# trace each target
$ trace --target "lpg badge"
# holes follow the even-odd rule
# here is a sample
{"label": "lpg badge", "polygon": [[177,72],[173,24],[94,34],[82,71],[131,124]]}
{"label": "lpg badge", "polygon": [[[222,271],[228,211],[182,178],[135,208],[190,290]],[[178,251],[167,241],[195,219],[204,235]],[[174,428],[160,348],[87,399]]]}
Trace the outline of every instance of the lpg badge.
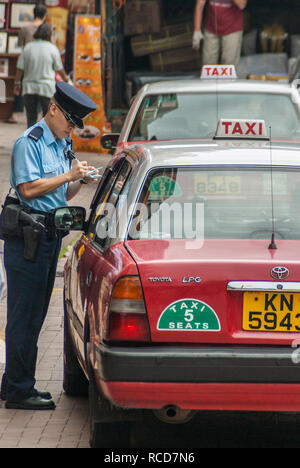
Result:
{"label": "lpg badge", "polygon": [[219,320],[214,310],[210,306],[203,302],[196,299],[188,298],[180,300],[174,302],[165,308],[158,321],[157,328],[159,330],[182,331],[220,331],[221,329]]}

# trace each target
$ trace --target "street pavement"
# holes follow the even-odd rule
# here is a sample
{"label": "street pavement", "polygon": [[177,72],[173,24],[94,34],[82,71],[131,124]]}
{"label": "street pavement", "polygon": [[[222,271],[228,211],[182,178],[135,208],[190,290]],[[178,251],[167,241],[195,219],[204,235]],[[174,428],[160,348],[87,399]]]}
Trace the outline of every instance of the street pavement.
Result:
{"label": "street pavement", "polygon": [[[64,393],[62,388],[63,362],[63,279],[62,275],[66,256],[62,256],[59,262],[56,281],[48,313],[40,337],[36,377],[37,381],[36,388],[43,391],[50,391],[57,408],[53,411],[11,410],[5,408],[5,402],[0,400],[0,448],[89,448],[89,421],[88,400],[84,398],[71,398]],[[0,203],[2,204],[9,189],[9,179],[11,152],[14,141],[26,128],[25,114],[18,114],[20,118],[19,124],[8,124],[0,121]],[[5,366],[5,340],[6,302],[6,293],[0,302],[0,375],[1,377]],[[96,186],[92,184],[84,186],[70,204],[85,206],[87,210]],[[108,156],[96,154],[79,154],[79,159],[86,160],[92,165],[96,167],[107,164]],[[74,232],[65,238],[62,250],[66,251],[68,246],[79,233]],[[3,243],[1,240],[0,247],[1,263],[3,260]]]}

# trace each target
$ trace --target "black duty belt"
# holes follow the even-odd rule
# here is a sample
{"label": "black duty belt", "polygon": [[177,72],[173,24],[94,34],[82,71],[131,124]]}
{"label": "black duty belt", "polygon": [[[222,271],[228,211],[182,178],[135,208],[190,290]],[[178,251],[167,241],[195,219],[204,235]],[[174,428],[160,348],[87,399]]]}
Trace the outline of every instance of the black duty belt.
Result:
{"label": "black duty belt", "polygon": [[53,216],[51,212],[45,212],[28,208],[27,207],[23,209],[36,221],[44,225],[45,228],[54,228],[54,223]]}
{"label": "black duty belt", "polygon": [[53,213],[51,212],[45,212],[33,209],[27,207],[23,210],[25,211],[37,222],[43,225],[43,226],[49,240],[53,239],[56,235],[57,230],[56,229],[54,224],[54,220]]}

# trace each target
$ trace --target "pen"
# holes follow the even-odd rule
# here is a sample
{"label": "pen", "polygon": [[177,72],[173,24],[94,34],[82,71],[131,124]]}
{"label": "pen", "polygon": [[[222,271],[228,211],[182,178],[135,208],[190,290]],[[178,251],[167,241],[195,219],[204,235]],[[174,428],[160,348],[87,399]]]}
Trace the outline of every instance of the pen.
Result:
{"label": "pen", "polygon": [[[103,166],[99,167],[87,172],[85,175],[85,177],[94,178],[99,178],[102,176],[99,174],[93,174],[97,171],[103,168],[101,167]],[[81,162],[76,156],[74,152],[69,150],[67,156],[69,160],[74,160],[79,163]]]}
{"label": "pen", "polygon": [[88,177],[97,178],[102,176],[99,174],[93,174],[97,171],[103,168],[101,167],[99,167],[94,169],[90,171],[88,171],[85,175],[85,177]]}
{"label": "pen", "polygon": [[[66,158],[69,159],[70,162],[74,160],[79,163],[81,162],[76,156],[75,152],[71,149],[67,150],[65,148],[64,153]],[[101,167],[103,166],[99,167],[87,172],[85,175],[85,177],[93,178],[99,178],[102,176],[98,174],[93,174],[97,171],[103,168]],[[71,146],[72,149],[72,141],[68,139],[67,144]],[[80,179],[81,181],[84,179]]]}

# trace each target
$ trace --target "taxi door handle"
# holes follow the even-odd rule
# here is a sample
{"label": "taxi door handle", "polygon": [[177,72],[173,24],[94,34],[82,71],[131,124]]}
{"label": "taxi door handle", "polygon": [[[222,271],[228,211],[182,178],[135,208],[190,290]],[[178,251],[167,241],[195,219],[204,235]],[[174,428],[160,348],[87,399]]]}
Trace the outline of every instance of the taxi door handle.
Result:
{"label": "taxi door handle", "polygon": [[91,284],[92,280],[92,276],[93,276],[91,271],[89,271],[86,278],[86,285],[89,287]]}

